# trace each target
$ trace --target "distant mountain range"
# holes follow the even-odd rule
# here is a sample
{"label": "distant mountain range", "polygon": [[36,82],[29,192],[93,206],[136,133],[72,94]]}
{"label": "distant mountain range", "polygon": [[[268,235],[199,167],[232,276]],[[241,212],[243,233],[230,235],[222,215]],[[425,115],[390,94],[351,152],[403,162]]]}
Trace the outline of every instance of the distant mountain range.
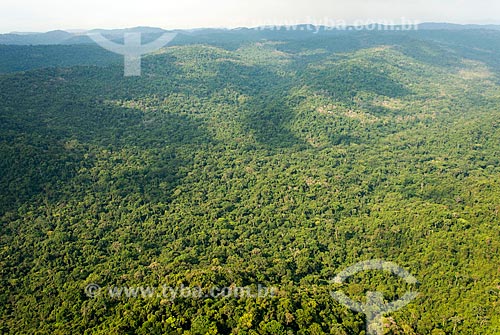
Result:
{"label": "distant mountain range", "polygon": [[[0,34],[0,44],[5,45],[64,45],[85,44],[92,43],[91,39],[86,35],[89,33],[99,33],[104,35],[111,39],[116,40],[123,38],[123,34],[129,32],[138,32],[142,33],[144,39],[152,39],[167,31],[160,28],[148,27],[134,27],[136,28],[116,29],[107,30],[105,29],[96,29],[88,31],[72,32],[57,30],[44,33],[16,32],[5,34]],[[472,30],[477,29],[496,30],[500,30],[500,25],[483,25],[469,24],[465,25],[445,23],[423,23],[418,26],[419,30]],[[254,29],[259,31],[259,28],[219,29],[221,28],[205,28],[199,29],[173,30],[176,32],[186,35],[202,35],[208,33],[237,31]],[[294,30],[305,30],[306,26],[310,31],[311,25],[303,25],[295,28]],[[314,27],[313,31],[322,32],[327,31],[326,27]]]}
{"label": "distant mountain range", "polygon": [[117,29],[110,30],[100,29],[96,29],[88,31],[76,32],[71,32],[59,30],[42,33],[19,33],[19,32],[0,35],[0,44],[21,45],[67,45],[92,43],[91,39],[86,35],[90,33],[100,33],[112,38],[113,39],[123,37],[123,34],[129,32],[139,32],[146,35],[155,35],[164,33],[166,31],[160,28],[142,27],[135,27],[137,28]]}
{"label": "distant mountain range", "polygon": [[65,41],[70,40],[75,35],[66,31],[58,30],[44,33],[16,33],[4,34],[0,35],[0,44],[27,45],[36,45],[57,44],[61,44]]}
{"label": "distant mountain range", "polygon": [[460,24],[442,23],[423,23],[419,25],[419,29],[424,30],[466,30],[479,29],[496,30],[500,30],[500,25],[496,25],[490,24],[491,25],[468,24],[464,25]]}

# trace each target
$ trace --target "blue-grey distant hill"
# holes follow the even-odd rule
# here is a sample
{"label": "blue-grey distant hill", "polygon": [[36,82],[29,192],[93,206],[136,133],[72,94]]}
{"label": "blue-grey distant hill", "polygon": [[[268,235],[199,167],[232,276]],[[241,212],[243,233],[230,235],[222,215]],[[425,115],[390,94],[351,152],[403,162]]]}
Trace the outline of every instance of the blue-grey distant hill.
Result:
{"label": "blue-grey distant hill", "polygon": [[468,24],[464,25],[460,24],[442,23],[423,23],[419,25],[419,29],[424,30],[468,30],[479,29],[496,30],[500,30],[500,25],[491,25],[493,24],[488,25]]}
{"label": "blue-grey distant hill", "polygon": [[[74,33],[61,30],[57,30],[44,33],[24,33],[20,32],[5,34],[0,34],[0,44],[7,45],[60,45],[87,44],[93,42],[85,35],[88,33],[99,33],[113,40],[118,40],[122,38],[124,33],[137,32],[142,34],[144,40],[151,40],[168,31],[159,28],[151,27],[134,27],[136,28],[116,29],[95,29],[85,32]],[[256,35],[262,36],[264,32],[270,33],[271,29],[262,27],[257,29],[246,28],[232,29],[213,29],[209,28],[181,30],[174,30],[180,34],[188,37],[230,33],[237,34],[244,32],[248,33],[252,31],[261,33]],[[476,30],[480,29],[489,30],[500,30],[500,25],[479,25],[471,24],[465,25],[445,23],[423,23],[418,26],[418,30],[450,30],[454,31],[463,30]],[[312,31],[322,33],[336,31],[322,27],[314,27],[310,25],[299,25],[301,26],[283,28],[279,30],[280,34],[284,33],[305,34]]]}
{"label": "blue-grey distant hill", "polygon": [[[313,50],[321,44],[331,52],[347,52],[371,46],[375,43],[400,47],[404,45],[409,49],[416,49],[413,53],[434,62],[443,63],[447,58],[424,53],[417,46],[431,42],[435,55],[439,55],[444,50],[453,50],[459,54],[466,54],[469,58],[484,62],[493,68],[500,69],[500,61],[496,56],[500,47],[500,26],[461,25],[442,23],[425,23],[420,25],[418,30],[405,31],[402,27],[373,26],[360,30],[354,27],[348,27],[344,30],[321,26],[303,25],[277,28],[271,27],[227,29],[205,29],[175,30],[178,36],[167,46],[200,45],[210,45],[230,51],[236,50],[246,45],[263,41],[275,41],[281,43],[287,51]],[[20,33],[0,35],[0,74],[36,69],[78,66],[105,66],[112,65],[123,66],[123,57],[108,51],[95,44],[86,33],[99,33],[119,44],[123,42],[124,33],[137,32],[142,33],[142,41],[146,43],[156,39],[167,31],[159,28],[137,27],[135,28],[107,30],[97,29],[86,32],[76,32],[54,31],[46,33]]]}

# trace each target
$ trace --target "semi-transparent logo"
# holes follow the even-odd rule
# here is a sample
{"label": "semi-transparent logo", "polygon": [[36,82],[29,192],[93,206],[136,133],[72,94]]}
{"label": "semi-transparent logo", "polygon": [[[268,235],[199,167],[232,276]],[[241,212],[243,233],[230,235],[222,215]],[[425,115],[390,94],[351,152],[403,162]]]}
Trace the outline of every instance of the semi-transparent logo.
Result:
{"label": "semi-transparent logo", "polygon": [[165,33],[156,40],[146,44],[142,44],[142,34],[138,32],[124,33],[124,44],[119,44],[108,39],[99,33],[89,33],[88,36],[103,48],[114,53],[119,54],[124,56],[124,76],[141,76],[141,61],[143,55],[157,51],[168,44],[176,37],[177,33]]}
{"label": "semi-transparent logo", "polygon": [[[384,314],[396,311],[404,307],[417,297],[418,292],[407,292],[399,299],[389,303],[385,303],[383,293],[379,292],[367,292],[367,296],[365,304],[351,300],[346,294],[341,291],[332,291],[331,294],[337,301],[354,311],[362,313],[366,315],[366,330],[368,335],[383,335],[383,327],[382,318]],[[381,260],[368,260],[356,264],[346,269],[337,275],[331,282],[337,284],[344,283],[346,279],[360,272],[370,270],[376,270],[389,272],[400,277],[409,284],[418,284],[417,279],[397,264]]]}

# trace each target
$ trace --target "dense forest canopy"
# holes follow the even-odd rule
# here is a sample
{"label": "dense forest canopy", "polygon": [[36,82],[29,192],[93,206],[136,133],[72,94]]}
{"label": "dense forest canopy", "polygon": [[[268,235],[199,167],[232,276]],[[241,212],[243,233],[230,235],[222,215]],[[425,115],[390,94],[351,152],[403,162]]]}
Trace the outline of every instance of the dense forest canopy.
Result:
{"label": "dense forest canopy", "polygon": [[[123,77],[122,59],[92,45],[42,46],[0,46],[0,229],[0,334],[365,334],[365,317],[340,304],[328,293],[336,287],[329,281],[342,270],[360,261],[379,258],[399,264],[419,280],[416,286],[387,273],[368,271],[356,275],[340,287],[354,300],[363,301],[368,291],[381,291],[388,302],[397,299],[409,289],[421,292],[414,302],[384,318],[386,334],[500,334],[500,32],[490,30],[429,30],[409,32],[335,32],[315,34],[304,32],[238,30],[181,35],[172,45],[143,59],[141,77]],[[275,287],[276,295],[267,298],[145,298],[87,297],[84,289],[90,284],[110,286],[191,287]]]}

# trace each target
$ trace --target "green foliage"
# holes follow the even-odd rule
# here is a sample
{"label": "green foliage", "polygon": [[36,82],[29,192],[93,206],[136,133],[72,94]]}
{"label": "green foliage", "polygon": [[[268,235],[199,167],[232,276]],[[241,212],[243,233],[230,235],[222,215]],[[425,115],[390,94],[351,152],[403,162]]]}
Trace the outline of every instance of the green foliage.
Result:
{"label": "green foliage", "polygon": [[[272,41],[251,42],[266,32],[241,32],[217,43],[174,46],[144,59],[141,78],[124,78],[121,66],[54,68],[0,76],[0,333],[120,334],[364,334],[364,316],[350,311],[331,298],[329,280],[344,268],[364,259],[382,258],[400,264],[420,280],[416,288],[386,273],[360,273],[341,287],[352,298],[362,302],[368,291],[382,291],[387,302],[398,298],[410,288],[420,291],[419,299],[384,319],[387,334],[498,334],[500,309],[499,253],[500,249],[499,85],[496,58],[500,36],[484,33],[357,33],[314,36],[288,33],[271,34]],[[263,299],[231,297],[169,300],[161,297],[118,299],[103,295],[91,300],[83,291],[90,282],[106,286],[200,286],[205,290],[225,286],[278,287],[276,296]],[[474,49],[479,45],[497,51],[489,56]],[[62,48],[46,50],[68,56]],[[17,52],[5,46],[1,54]]]}
{"label": "green foliage", "polygon": [[120,56],[107,51],[96,45],[66,45],[36,46],[24,46],[0,45],[0,53],[2,56],[2,61],[0,64],[0,74],[14,72],[53,67],[67,67],[81,65],[86,65],[107,66],[113,64],[119,64],[123,61]]}

